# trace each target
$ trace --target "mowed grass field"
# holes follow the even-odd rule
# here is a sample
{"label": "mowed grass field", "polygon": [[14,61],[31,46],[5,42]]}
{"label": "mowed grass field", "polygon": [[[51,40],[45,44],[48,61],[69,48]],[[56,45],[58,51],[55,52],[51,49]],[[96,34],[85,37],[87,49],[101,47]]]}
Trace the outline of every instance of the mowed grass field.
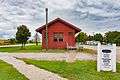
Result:
{"label": "mowed grass field", "polygon": [[5,52],[14,53],[18,52],[16,53],[27,53],[32,52],[30,53],[34,52],[38,53],[36,52],[41,52],[42,48],[41,49],[41,45],[36,46],[35,44],[32,45],[27,46],[23,49],[21,49],[21,46],[9,47],[0,47],[0,52]]}
{"label": "mowed grass field", "polygon": [[120,64],[117,64],[117,71],[116,73],[110,72],[97,72],[96,69],[96,62],[94,61],[77,61],[73,63],[68,63],[64,61],[43,61],[37,60],[27,59],[23,59],[27,64],[31,64],[43,69],[47,70],[60,75],[61,76],[68,79],[69,80],[120,80]]}
{"label": "mowed grass field", "polygon": [[[0,52],[4,52],[15,53],[35,53],[46,52],[46,51],[46,49],[42,49],[42,45],[35,46],[37,45],[34,44],[32,45],[27,46],[23,49],[21,49],[21,46],[9,47],[0,47]],[[49,49],[47,52],[48,53],[64,53],[68,50],[66,49]],[[76,51],[79,52],[92,54],[96,54],[96,51],[91,49],[84,49],[86,48],[78,50]]]}
{"label": "mowed grass field", "polygon": [[[0,52],[4,52],[15,53],[35,53],[46,52],[46,51],[46,49],[42,49],[42,45],[40,44],[37,46],[35,44],[31,45],[25,46],[25,48],[21,49],[21,46],[7,47],[0,47]],[[47,52],[48,53],[63,53],[67,50],[65,49],[49,49]]]}
{"label": "mowed grass field", "polygon": [[[42,49],[42,46],[41,45],[35,46],[37,45],[31,45],[27,46],[23,49],[22,50],[20,46],[10,47],[0,47],[0,52],[4,52],[15,53],[35,53],[46,52],[46,51],[46,49]],[[63,53],[67,50],[65,49],[49,49],[47,52],[48,53]]]}
{"label": "mowed grass field", "polygon": [[0,61],[0,80],[28,80],[25,76],[21,74],[14,68],[13,67],[13,66],[8,64],[5,62],[1,60]]}

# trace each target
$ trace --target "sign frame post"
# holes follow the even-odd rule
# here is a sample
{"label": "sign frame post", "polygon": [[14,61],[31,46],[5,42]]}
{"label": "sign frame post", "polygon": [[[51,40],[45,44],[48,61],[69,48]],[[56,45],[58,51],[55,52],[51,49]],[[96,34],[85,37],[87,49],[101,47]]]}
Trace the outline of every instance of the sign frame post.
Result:
{"label": "sign frame post", "polygon": [[98,43],[98,48],[97,46],[98,51],[97,58],[97,71],[100,72],[100,63],[101,65],[100,61],[101,63],[100,59],[101,55],[100,53],[101,45],[102,44]]}
{"label": "sign frame post", "polygon": [[113,67],[112,71],[115,72],[116,72],[116,44],[113,44],[113,50],[114,54],[112,55],[113,57],[112,64],[113,62]]}
{"label": "sign frame post", "polygon": [[97,52],[98,53],[97,56],[97,71],[100,72],[101,70],[104,71],[109,71],[116,72],[116,44],[110,45],[101,45],[101,43],[98,43]]}

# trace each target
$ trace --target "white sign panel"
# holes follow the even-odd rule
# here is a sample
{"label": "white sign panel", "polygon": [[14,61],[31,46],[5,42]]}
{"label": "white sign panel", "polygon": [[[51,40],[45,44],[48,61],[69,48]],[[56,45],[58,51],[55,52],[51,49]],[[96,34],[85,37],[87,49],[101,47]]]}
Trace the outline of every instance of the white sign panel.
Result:
{"label": "white sign panel", "polygon": [[98,46],[98,50],[97,61],[97,71],[101,71],[99,70],[106,71],[111,71],[116,72],[116,45],[115,44],[111,45],[101,45],[99,42]]}

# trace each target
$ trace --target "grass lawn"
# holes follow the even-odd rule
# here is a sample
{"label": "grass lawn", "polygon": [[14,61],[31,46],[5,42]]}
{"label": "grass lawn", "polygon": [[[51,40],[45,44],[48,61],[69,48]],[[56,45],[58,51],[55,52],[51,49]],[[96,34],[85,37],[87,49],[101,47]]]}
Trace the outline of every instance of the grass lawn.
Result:
{"label": "grass lawn", "polygon": [[[25,49],[21,49],[21,47],[20,46],[10,47],[0,47],[0,52],[4,52],[15,53],[36,53],[45,52],[47,51],[44,49],[42,49],[41,45],[36,46],[36,45],[33,44],[33,45],[26,46]],[[46,52],[50,53],[64,53],[68,50],[64,49],[50,49]],[[85,53],[96,54],[96,51],[91,49],[81,49],[77,51],[80,52]]]}
{"label": "grass lawn", "polygon": [[21,74],[14,68],[10,65],[5,62],[4,63],[1,59],[0,61],[0,80],[28,80],[25,76]]}
{"label": "grass lawn", "polygon": [[[21,49],[21,47],[20,46],[14,47],[2,47],[0,48],[0,52],[4,52],[15,53],[36,53],[45,52],[47,51],[44,49],[42,49],[41,45],[35,46],[37,45],[28,45],[30,46],[26,46],[25,49]],[[54,49],[50,49],[46,52],[50,53],[63,53],[67,50],[63,49],[56,49],[52,50]]]}
{"label": "grass lawn", "polygon": [[49,71],[59,74],[61,76],[70,80],[120,80],[120,64],[117,64],[117,71],[116,73],[108,72],[97,72],[96,69],[96,62],[94,61],[77,61],[74,63],[68,63],[64,61],[44,61],[36,60],[26,59],[22,59],[28,64],[32,64],[40,68],[42,68]]}
{"label": "grass lawn", "polygon": [[97,50],[90,49],[84,48],[82,49],[78,49],[77,51],[79,52],[91,54],[97,54]]}
{"label": "grass lawn", "polygon": [[13,52],[22,53],[32,52],[30,53],[35,52],[41,52],[41,46],[39,44],[38,46],[34,45],[28,45],[30,46],[26,46],[25,49],[21,49],[21,47],[20,46],[14,47],[2,47],[0,48],[0,52],[4,52],[15,53]]}

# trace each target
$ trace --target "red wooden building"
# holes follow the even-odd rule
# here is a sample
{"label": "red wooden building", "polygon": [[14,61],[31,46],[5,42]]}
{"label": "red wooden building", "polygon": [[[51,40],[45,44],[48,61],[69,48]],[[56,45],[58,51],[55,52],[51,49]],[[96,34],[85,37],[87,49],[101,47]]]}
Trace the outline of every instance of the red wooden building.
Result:
{"label": "red wooden building", "polygon": [[[75,46],[76,42],[75,38],[75,34],[81,31],[82,30],[73,25],[59,18],[56,19],[48,23],[48,47],[49,49],[58,48],[67,48],[67,44],[71,46]],[[46,39],[45,35],[46,31],[46,26],[44,25],[35,30],[38,32],[42,34],[42,48],[46,48]]]}

